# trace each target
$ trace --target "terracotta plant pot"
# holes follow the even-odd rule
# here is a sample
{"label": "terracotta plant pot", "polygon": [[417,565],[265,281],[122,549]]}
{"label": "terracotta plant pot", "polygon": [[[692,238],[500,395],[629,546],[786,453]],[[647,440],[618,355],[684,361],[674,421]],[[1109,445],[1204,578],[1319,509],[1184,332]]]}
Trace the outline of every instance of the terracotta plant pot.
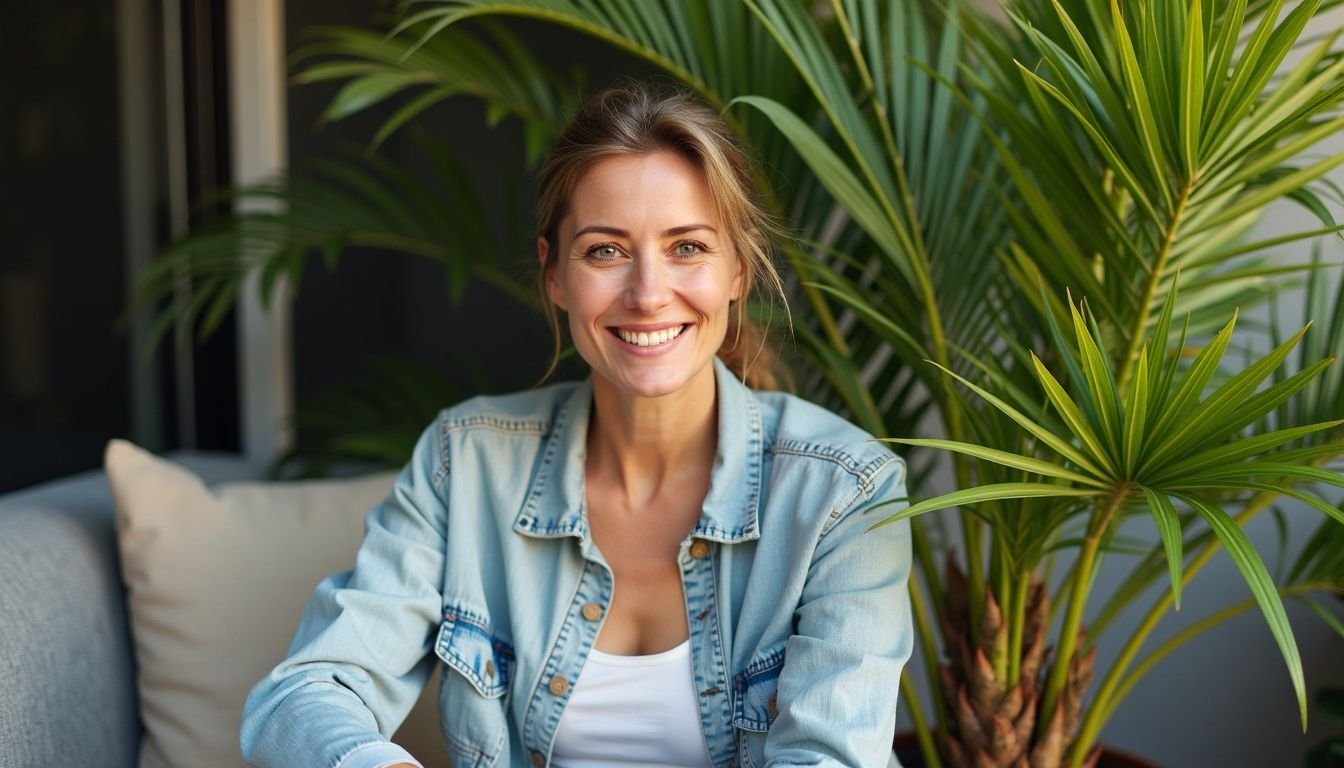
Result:
{"label": "terracotta plant pot", "polygon": [[[1102,752],[1096,768],[1160,768],[1154,763],[1145,759],[1123,751],[1103,746]],[[901,732],[895,736],[894,747],[903,768],[925,768],[925,764],[921,755],[914,732]],[[951,766],[947,768],[961,768]]]}

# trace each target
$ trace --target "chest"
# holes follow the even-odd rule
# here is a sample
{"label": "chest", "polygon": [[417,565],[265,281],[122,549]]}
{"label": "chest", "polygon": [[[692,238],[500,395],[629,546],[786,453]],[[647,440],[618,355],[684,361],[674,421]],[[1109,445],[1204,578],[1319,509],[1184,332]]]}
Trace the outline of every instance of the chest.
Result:
{"label": "chest", "polygon": [[593,540],[612,573],[614,589],[595,647],[604,652],[621,655],[646,655],[668,650],[687,638],[688,628],[681,570],[678,560],[680,548],[699,518],[704,496],[703,488],[690,487],[681,493],[667,494],[636,510],[616,494],[591,486],[588,493],[588,514]]}

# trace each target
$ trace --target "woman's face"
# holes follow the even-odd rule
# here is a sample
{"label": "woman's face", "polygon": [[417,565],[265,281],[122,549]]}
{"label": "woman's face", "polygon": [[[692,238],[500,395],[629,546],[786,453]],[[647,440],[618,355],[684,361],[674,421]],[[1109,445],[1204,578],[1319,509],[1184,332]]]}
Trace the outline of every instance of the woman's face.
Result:
{"label": "woman's face", "polygon": [[[577,184],[557,234],[557,249],[546,283],[550,299],[568,315],[572,339],[594,373],[627,394],[642,397],[659,397],[677,392],[700,376],[713,376],[711,362],[726,334],[730,300],[741,298],[742,268],[721,226],[704,173],[676,153],[658,152],[649,155],[608,157],[595,164]],[[549,247],[544,237],[538,240],[539,255],[545,265]]]}

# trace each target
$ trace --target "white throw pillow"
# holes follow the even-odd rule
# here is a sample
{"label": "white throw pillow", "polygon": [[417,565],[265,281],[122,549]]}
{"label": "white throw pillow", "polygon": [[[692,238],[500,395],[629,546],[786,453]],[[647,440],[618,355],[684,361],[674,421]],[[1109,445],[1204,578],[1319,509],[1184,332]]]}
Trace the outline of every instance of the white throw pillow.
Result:
{"label": "white throw pillow", "polygon": [[[391,471],[350,479],[279,482],[233,482],[208,489],[196,474],[123,440],[111,440],[105,454],[105,467],[115,504],[122,572],[126,587],[137,667],[140,716],[145,728],[140,755],[140,768],[167,766],[244,766],[238,743],[242,707],[249,689],[284,657],[305,605],[320,579],[353,566],[367,512],[390,492],[396,473]],[[437,724],[437,674],[394,739],[428,767],[449,764]]]}

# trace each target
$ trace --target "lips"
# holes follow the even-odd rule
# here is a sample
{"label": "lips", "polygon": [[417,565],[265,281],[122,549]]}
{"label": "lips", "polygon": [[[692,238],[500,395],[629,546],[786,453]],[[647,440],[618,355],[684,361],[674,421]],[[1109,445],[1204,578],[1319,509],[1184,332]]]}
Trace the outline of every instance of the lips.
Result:
{"label": "lips", "polygon": [[689,324],[681,324],[652,329],[643,329],[632,327],[616,327],[611,329],[612,333],[624,342],[633,346],[642,347],[655,347],[670,343],[674,340],[687,328]]}

